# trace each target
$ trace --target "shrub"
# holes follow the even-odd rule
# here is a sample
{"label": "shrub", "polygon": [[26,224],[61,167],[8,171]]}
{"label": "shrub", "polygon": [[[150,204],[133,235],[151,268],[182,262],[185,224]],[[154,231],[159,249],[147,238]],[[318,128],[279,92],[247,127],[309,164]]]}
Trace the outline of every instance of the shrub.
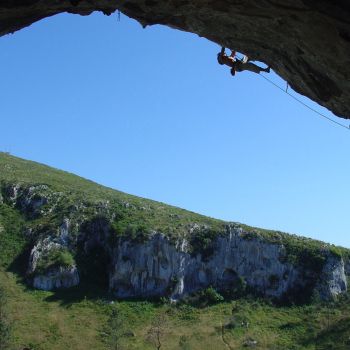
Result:
{"label": "shrub", "polygon": [[203,290],[199,293],[200,299],[203,302],[210,305],[218,303],[224,301],[224,297],[220,294],[211,286]]}
{"label": "shrub", "polygon": [[44,273],[48,271],[50,269],[60,267],[64,267],[68,268],[73,266],[75,265],[75,261],[73,255],[72,257],[72,253],[65,248],[55,248],[50,250],[49,250],[47,254],[43,255],[40,259],[37,265],[36,271],[39,273]]}
{"label": "shrub", "polygon": [[193,306],[186,304],[180,304],[178,308],[179,312],[178,316],[180,320],[187,321],[193,321],[198,319],[198,310],[193,307]]}
{"label": "shrub", "polygon": [[145,224],[137,224],[127,223],[123,221],[118,221],[120,222],[115,222],[111,224],[111,226],[112,232],[114,237],[122,237],[126,239],[129,239],[136,243],[143,243],[147,241],[149,237],[149,230]]}
{"label": "shrub", "polygon": [[58,265],[66,267],[72,267],[75,263],[74,259],[71,253],[67,250],[61,250],[57,256],[57,260],[56,260]]}
{"label": "shrub", "polygon": [[192,255],[201,254],[204,261],[208,260],[214,252],[214,240],[218,237],[218,232],[211,229],[195,229],[190,238],[191,251]]}
{"label": "shrub", "polygon": [[224,296],[225,299],[230,300],[242,297],[246,295],[247,293],[247,283],[243,277],[241,276],[237,276],[237,278],[233,282],[231,286],[226,286],[222,289],[220,289],[220,293]]}

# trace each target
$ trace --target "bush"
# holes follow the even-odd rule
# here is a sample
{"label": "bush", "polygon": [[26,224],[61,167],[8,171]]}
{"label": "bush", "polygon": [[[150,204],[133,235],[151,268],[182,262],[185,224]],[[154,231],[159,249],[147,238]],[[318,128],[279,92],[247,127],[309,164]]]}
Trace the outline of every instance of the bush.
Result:
{"label": "bush", "polygon": [[218,303],[224,301],[224,297],[220,294],[211,286],[201,291],[199,295],[200,296],[200,300],[206,304],[210,305]]}
{"label": "bush", "polygon": [[198,319],[198,310],[191,306],[192,305],[185,304],[181,304],[178,308],[179,313],[178,316],[180,320],[185,321],[193,321]]}
{"label": "bush", "polygon": [[191,251],[192,255],[201,254],[203,260],[206,261],[211,257],[214,252],[214,240],[218,237],[218,232],[211,229],[195,229],[190,238]]}
{"label": "bush", "polygon": [[57,256],[57,260],[56,260],[58,265],[66,267],[72,267],[75,263],[74,259],[71,253],[67,250],[63,250],[62,252],[61,250]]}
{"label": "bush", "polygon": [[220,289],[220,293],[222,294],[225,299],[230,300],[242,297],[246,295],[247,293],[247,283],[243,277],[241,276],[237,276],[237,278],[230,286],[226,286],[222,289]]}
{"label": "bush", "polygon": [[118,237],[116,238],[122,237],[126,239],[130,239],[134,242],[137,243],[143,243],[147,241],[149,237],[149,230],[145,224],[129,224],[123,221],[116,221],[118,222],[113,222],[111,225],[112,232],[114,237]]}
{"label": "bush", "polygon": [[53,268],[62,267],[69,268],[75,265],[75,261],[72,253],[65,248],[57,248],[49,250],[49,252],[41,257],[37,265],[36,272],[40,273],[44,273]]}

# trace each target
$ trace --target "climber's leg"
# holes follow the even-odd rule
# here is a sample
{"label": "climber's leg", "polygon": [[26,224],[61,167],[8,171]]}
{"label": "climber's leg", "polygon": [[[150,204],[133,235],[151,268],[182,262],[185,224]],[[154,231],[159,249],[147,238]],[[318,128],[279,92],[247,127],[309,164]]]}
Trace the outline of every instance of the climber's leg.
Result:
{"label": "climber's leg", "polygon": [[270,67],[264,68],[260,67],[253,63],[249,62],[245,63],[240,63],[236,70],[239,71],[243,71],[245,70],[258,74],[261,72],[265,72],[269,73],[270,71]]}

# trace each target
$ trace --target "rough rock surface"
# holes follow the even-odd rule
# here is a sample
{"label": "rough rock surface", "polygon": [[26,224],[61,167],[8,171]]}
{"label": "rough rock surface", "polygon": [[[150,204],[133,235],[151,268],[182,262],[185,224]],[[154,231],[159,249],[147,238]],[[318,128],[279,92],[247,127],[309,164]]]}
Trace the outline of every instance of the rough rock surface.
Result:
{"label": "rough rock surface", "polygon": [[46,290],[46,291],[58,289],[64,289],[79,285],[79,275],[76,265],[71,267],[58,267],[51,270],[43,274],[36,275],[33,279],[33,287],[42,290]]}
{"label": "rough rock surface", "polygon": [[246,54],[252,59],[262,61],[269,65],[298,92],[326,107],[339,117],[350,118],[350,3],[345,0],[189,0],[174,0],[170,1],[150,0],[68,0],[59,1],[49,0],[21,0],[13,1],[8,0],[0,2],[0,35],[13,32],[43,18],[63,12],[87,15],[94,11],[101,11],[108,15],[118,9],[127,15],[138,20],[142,25],[163,24],[178,29],[195,33],[219,44]]}
{"label": "rough rock surface", "polygon": [[[192,256],[187,250],[187,243],[184,239],[176,248],[162,234],[155,234],[150,241],[137,244],[129,241],[123,241],[116,247],[110,277],[110,290],[118,297],[122,298],[170,295],[172,299],[180,299],[189,294],[212,285],[219,289],[235,288],[241,278],[254,290],[264,295],[279,298],[294,290],[301,290],[310,284],[310,280],[313,276],[306,277],[305,272],[285,261],[285,250],[283,245],[267,243],[258,238],[246,239],[241,229],[229,227],[226,235],[218,237],[215,242],[213,255],[208,259],[200,255]],[[344,272],[344,264],[342,259],[329,255],[316,287],[317,291],[322,299],[331,299],[347,290],[346,278]]]}
{"label": "rough rock surface", "polygon": [[[9,185],[3,190],[5,191],[7,200],[14,206],[21,210],[28,217],[33,218],[51,212],[54,208],[56,204],[60,197],[60,193],[55,193],[50,190],[48,186],[44,185],[39,185],[25,186],[17,184],[13,185]],[[43,208],[46,204],[47,206],[45,209]]]}
{"label": "rough rock surface", "polygon": [[75,264],[67,266],[63,265],[57,265],[49,266],[42,271],[39,267],[41,262],[54,251],[61,251],[65,250],[69,251],[69,220],[65,219],[59,229],[57,234],[51,233],[44,239],[38,241],[36,245],[32,248],[29,259],[28,274],[31,278],[33,287],[42,290],[51,290],[65,288],[69,288],[78,285],[80,281],[79,274],[77,267]]}
{"label": "rough rock surface", "polygon": [[317,289],[322,299],[332,299],[347,289],[347,281],[345,273],[344,264],[344,260],[340,259],[333,256],[328,256],[327,261],[324,267],[321,275],[319,281],[320,281],[317,287]]}

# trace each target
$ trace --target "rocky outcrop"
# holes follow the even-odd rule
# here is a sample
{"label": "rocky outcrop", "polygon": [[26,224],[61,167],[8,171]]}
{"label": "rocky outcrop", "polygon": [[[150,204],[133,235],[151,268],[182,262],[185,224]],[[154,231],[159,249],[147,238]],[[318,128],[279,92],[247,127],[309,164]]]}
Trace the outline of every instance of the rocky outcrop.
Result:
{"label": "rocky outcrop", "polygon": [[73,287],[78,285],[80,280],[78,271],[76,266],[66,267],[61,266],[52,269],[42,274],[35,275],[32,282],[33,287],[37,289],[44,290],[48,291],[58,289],[65,289]]}
{"label": "rocky outcrop", "polygon": [[347,260],[346,258],[344,262],[345,265],[344,270],[345,268],[345,273],[349,278],[350,276],[350,259],[348,256]]}
{"label": "rocky outcrop", "polygon": [[178,0],[171,1],[149,0],[66,0],[60,1],[21,0],[17,1],[1,1],[0,6],[0,35],[16,31],[40,19],[64,12],[87,15],[94,11],[101,11],[107,15],[118,10],[137,20],[143,25],[161,24],[197,34],[219,44],[246,54],[252,59],[262,61],[269,65],[298,92],[305,95],[334,112],[339,117],[350,118],[350,67],[349,63],[350,49],[350,4],[343,0],[241,0],[190,1]]}
{"label": "rocky outcrop", "polygon": [[47,237],[38,241],[32,249],[30,254],[28,270],[27,272],[34,288],[45,290],[50,290],[68,288],[78,285],[80,281],[78,270],[73,257],[72,249],[69,243],[69,220],[65,218],[57,233],[47,234]]}
{"label": "rocky outcrop", "polygon": [[11,184],[4,187],[3,190],[8,203],[15,207],[16,207],[28,217],[33,218],[41,215],[45,215],[51,212],[54,208],[57,203],[60,199],[61,194],[59,193],[52,192],[47,185],[39,184],[41,185],[35,185]]}
{"label": "rocky outcrop", "polygon": [[341,258],[330,255],[328,255],[327,260],[323,268],[322,273],[319,279],[319,282],[316,289],[319,293],[322,299],[327,300],[333,299],[340,294],[347,290],[347,281],[345,273],[344,262]]}
{"label": "rocky outcrop", "polygon": [[169,296],[173,299],[180,299],[194,292],[212,285],[219,290],[235,289],[242,279],[250,288],[263,295],[276,298],[280,298],[295,290],[302,291],[313,286],[322,299],[330,299],[346,291],[347,287],[344,271],[344,264],[341,258],[328,255],[326,262],[321,275],[317,277],[318,283],[314,283],[314,275],[287,261],[284,245],[269,243],[259,238],[247,238],[242,229],[229,226],[226,234],[218,237],[213,243],[214,250],[211,258],[205,258],[200,254],[192,255],[188,250],[188,242],[184,239],[176,247],[163,235],[155,233],[149,241],[137,244],[127,240],[121,241],[114,251],[113,262],[110,277],[110,289],[118,297],[123,298],[153,296]]}

